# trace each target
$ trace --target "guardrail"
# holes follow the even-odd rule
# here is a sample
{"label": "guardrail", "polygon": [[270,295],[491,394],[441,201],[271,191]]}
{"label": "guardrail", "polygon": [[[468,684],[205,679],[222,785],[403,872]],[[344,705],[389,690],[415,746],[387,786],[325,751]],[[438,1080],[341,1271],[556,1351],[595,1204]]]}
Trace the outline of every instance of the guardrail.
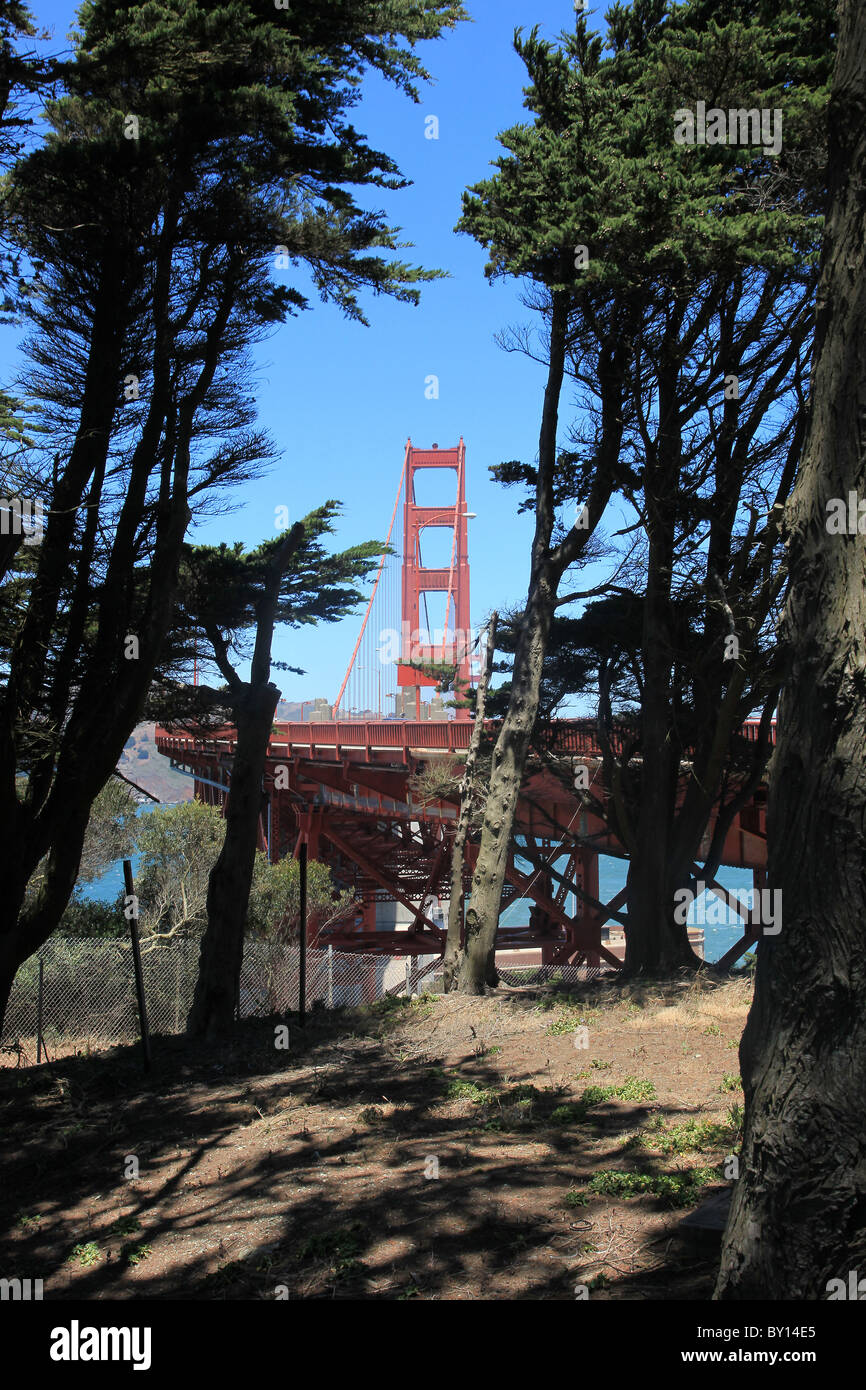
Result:
{"label": "guardrail", "polygon": [[[394,720],[377,722],[341,721],[334,723],[275,723],[271,749],[300,747],[312,750],[316,748],[393,748],[440,751],[453,753],[468,750],[474,724],[469,721],[412,721]],[[557,720],[554,725],[553,747],[562,753],[592,756],[600,755],[595,720]],[[186,748],[217,752],[234,752],[236,740],[234,728],[217,729],[202,738],[179,733],[156,726],[156,743],[180,751]],[[742,726],[741,733],[750,742],[757,742],[760,720],[747,720]],[[770,743],[774,746],[776,739],[775,720],[770,729]],[[615,746],[621,750],[623,732],[615,734]]]}

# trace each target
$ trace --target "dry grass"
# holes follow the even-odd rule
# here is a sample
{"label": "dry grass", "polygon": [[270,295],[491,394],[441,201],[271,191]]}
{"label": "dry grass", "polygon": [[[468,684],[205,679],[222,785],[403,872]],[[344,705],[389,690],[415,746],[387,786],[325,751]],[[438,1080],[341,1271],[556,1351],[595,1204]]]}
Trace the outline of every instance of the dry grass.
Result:
{"label": "dry grass", "polygon": [[[751,1003],[752,984],[751,977],[743,976],[721,982],[706,976],[699,976],[680,985],[638,987],[634,990],[624,989],[623,1000],[638,1003],[643,1020],[657,1024],[681,1027],[716,1023],[728,1027],[743,1026]],[[624,1019],[626,1026],[640,1026],[639,1019],[633,1014]]]}

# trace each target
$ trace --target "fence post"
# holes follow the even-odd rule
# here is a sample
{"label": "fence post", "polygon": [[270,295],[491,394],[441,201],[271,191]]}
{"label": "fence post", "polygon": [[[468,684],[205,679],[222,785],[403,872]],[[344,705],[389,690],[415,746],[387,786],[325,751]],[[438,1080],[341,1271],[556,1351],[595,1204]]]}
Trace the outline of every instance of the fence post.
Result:
{"label": "fence post", "polygon": [[307,845],[304,841],[299,849],[300,940],[299,971],[299,1026],[305,1027],[306,993],[306,958],[307,936]]}
{"label": "fence post", "polygon": [[333,993],[333,985],[334,981],[333,970],[333,946],[329,946],[327,960],[328,996],[328,1008],[332,1011],[334,1006]]}
{"label": "fence post", "polygon": [[141,1031],[144,1072],[149,1074],[151,1067],[150,1042],[149,1037],[138,931],[138,910],[135,898],[131,862],[127,859],[123,859],[123,869],[126,897],[132,899],[129,919],[137,1000]]}
{"label": "fence post", "polygon": [[37,1064],[41,1064],[42,1044],[43,999],[43,989],[44,959],[40,953],[39,960],[38,989],[37,1022]]}
{"label": "fence post", "polygon": [[180,1033],[180,999],[181,977],[181,957],[179,951],[176,957],[175,1003],[175,1033]]}
{"label": "fence post", "polygon": [[412,971],[411,962],[411,957],[407,955],[405,965],[405,985],[407,997],[411,998],[411,975]]}

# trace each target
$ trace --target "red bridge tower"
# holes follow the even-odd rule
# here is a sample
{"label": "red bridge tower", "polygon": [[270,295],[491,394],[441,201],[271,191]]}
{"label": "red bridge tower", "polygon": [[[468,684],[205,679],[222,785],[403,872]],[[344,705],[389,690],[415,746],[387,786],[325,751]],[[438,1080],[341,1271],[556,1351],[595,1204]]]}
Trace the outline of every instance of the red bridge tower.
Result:
{"label": "red bridge tower", "polygon": [[[405,494],[403,540],[401,661],[398,667],[397,682],[402,691],[415,688],[415,718],[420,719],[420,686],[436,686],[437,681],[404,663],[411,661],[456,665],[458,680],[467,683],[471,680],[473,663],[468,552],[468,516],[465,487],[465,447],[462,436],[456,448],[440,449],[435,444],[429,449],[416,449],[408,441],[404,469]],[[450,505],[422,506],[415,501],[415,475],[425,469],[454,469],[456,473],[456,500]],[[421,534],[424,527],[451,527],[452,537],[450,564],[447,568],[428,567],[421,562]],[[420,619],[421,595],[430,592],[446,592],[445,618],[440,641],[435,640],[440,634],[423,630]],[[457,719],[469,719],[469,710],[457,709]],[[420,640],[422,632],[428,637],[426,643]]]}

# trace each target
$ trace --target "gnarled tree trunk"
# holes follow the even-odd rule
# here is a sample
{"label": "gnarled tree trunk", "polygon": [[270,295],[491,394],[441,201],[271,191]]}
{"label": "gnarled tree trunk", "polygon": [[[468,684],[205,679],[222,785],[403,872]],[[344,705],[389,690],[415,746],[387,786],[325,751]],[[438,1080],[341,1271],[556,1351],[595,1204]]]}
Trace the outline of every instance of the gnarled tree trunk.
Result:
{"label": "gnarled tree trunk", "polygon": [[521,637],[515,655],[510,704],[496,743],[485,809],[480,850],[472,882],[470,904],[466,912],[464,950],[459,964],[458,987],[461,993],[479,994],[498,980],[495,964],[495,942],[501,899],[510,852],[516,807],[530,740],[537,713],[542,666],[556,596],[543,575],[531,592],[524,615]]}
{"label": "gnarled tree trunk", "polygon": [[558,410],[565,372],[569,315],[573,305],[568,291],[551,292],[550,353],[540,432],[536,492],[536,522],[532,550],[528,596],[514,657],[509,705],[495,746],[478,855],[465,922],[465,946],[458,973],[458,990],[473,995],[496,983],[495,941],[520,789],[538,709],[543,666],[561,578],[582,553],[610,499],[623,431],[622,397],[625,362],[632,336],[628,311],[615,331],[599,365],[602,400],[602,430],[584,517],[557,547],[552,545],[555,516]]}
{"label": "gnarled tree trunk", "polygon": [[232,1031],[243,952],[244,932],[257,845],[258,826],[263,802],[262,786],[268,745],[280,691],[271,683],[247,688],[236,708],[237,744],[232,767],[224,844],[209,876],[207,899],[207,927],[202,943],[198,978],[186,1030],[192,1036],[218,1037]]}
{"label": "gnarled tree trunk", "polygon": [[551,570],[549,546],[554,520],[553,491],[559,402],[565,371],[566,335],[569,308],[567,295],[552,295],[550,359],[540,432],[535,533],[532,550],[529,593],[514,659],[510,703],[494,749],[479,852],[472,881],[470,903],[465,915],[464,948],[458,972],[458,988],[461,993],[478,994],[499,981],[495,967],[495,941],[519,792],[538,706],[542,669],[555,604],[558,575]]}
{"label": "gnarled tree trunk", "polygon": [[449,991],[456,986],[461,948],[464,852],[471,816],[473,775],[482,736],[487,692],[491,676],[495,648],[498,614],[494,612],[489,622],[484,664],[478,687],[473,731],[460,788],[460,807],[452,848],[448,926],[443,961],[443,974],[445,989]]}
{"label": "gnarled tree trunk", "polygon": [[304,535],[304,524],[296,522],[270,563],[262,593],[256,605],[256,637],[249,682],[242,683],[228,661],[226,646],[219,633],[209,629],[217,663],[228,681],[235,708],[237,743],[232,767],[224,844],[209,877],[207,904],[208,925],[203,938],[195,994],[187,1022],[187,1033],[192,1036],[217,1037],[231,1032],[243,954],[243,942],[254,866],[268,747],[280,690],[269,682],[273,634],[282,579]]}
{"label": "gnarled tree trunk", "polygon": [[779,739],[769,781],[769,883],[782,892],[782,933],[759,942],[755,997],[740,1051],[746,1102],[746,1134],[716,1292],[717,1299],[821,1300],[846,1296],[849,1274],[866,1275],[866,743],[866,540],[862,534],[827,534],[827,504],[832,498],[866,500],[866,11],[856,0],[842,0],[839,9],[839,43],[830,113],[831,200],[818,309],[811,420],[801,470],[789,511],[791,584],[784,622],[792,660],[779,711]]}

